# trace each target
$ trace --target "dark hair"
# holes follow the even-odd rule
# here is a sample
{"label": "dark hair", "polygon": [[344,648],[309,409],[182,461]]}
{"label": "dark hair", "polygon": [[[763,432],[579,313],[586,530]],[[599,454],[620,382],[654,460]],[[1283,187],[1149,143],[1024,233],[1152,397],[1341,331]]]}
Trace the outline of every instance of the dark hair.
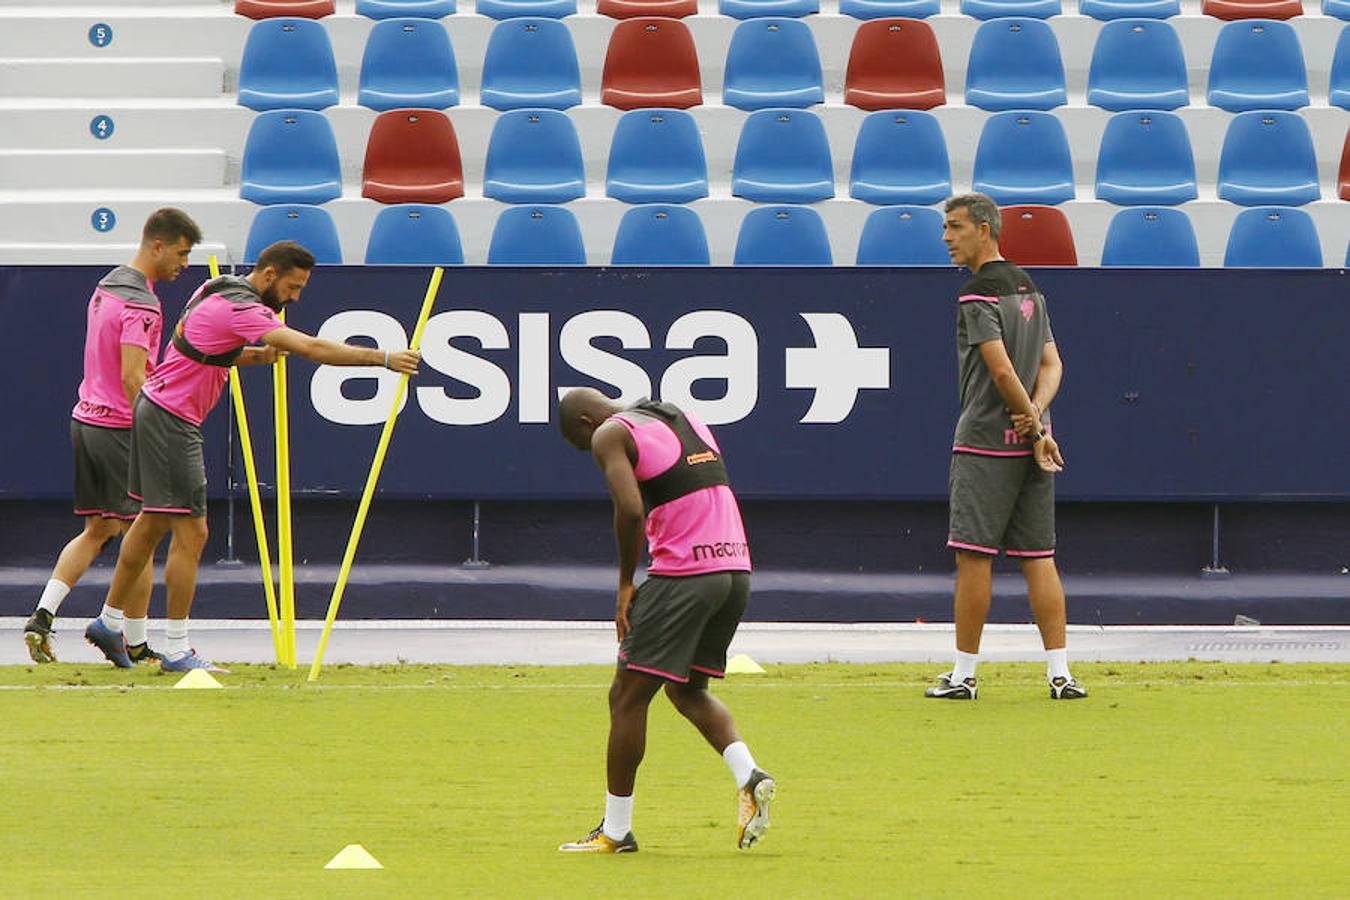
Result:
{"label": "dark hair", "polygon": [[972,192],[951,197],[945,202],[944,211],[949,213],[958,208],[966,208],[970,219],[977,226],[984,222],[989,225],[991,238],[997,243],[1001,232],[1001,216],[997,204],[988,196],[982,193]]}
{"label": "dark hair", "polygon": [[309,271],[315,266],[316,260],[312,253],[295,241],[283,240],[272,244],[262,251],[255,265],[256,272],[272,266],[279,274],[285,274],[297,268]]}
{"label": "dark hair", "polygon": [[156,211],[149,216],[144,225],[142,235],[142,244],[148,244],[158,239],[167,244],[175,243],[181,238],[186,238],[191,245],[199,244],[203,236],[198,225],[181,209],[166,207]]}

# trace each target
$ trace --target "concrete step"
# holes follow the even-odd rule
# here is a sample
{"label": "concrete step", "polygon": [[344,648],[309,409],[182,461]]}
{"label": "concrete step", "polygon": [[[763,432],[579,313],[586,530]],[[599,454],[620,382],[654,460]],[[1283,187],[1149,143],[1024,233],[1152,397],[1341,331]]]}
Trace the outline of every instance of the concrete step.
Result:
{"label": "concrete step", "polygon": [[226,157],[224,151],[211,149],[135,150],[100,149],[82,150],[58,149],[0,150],[0,190],[28,190],[56,184],[66,189],[95,188],[116,184],[131,188],[215,188],[225,185]]}
{"label": "concrete step", "polygon": [[82,98],[149,97],[189,97],[216,98],[224,91],[225,66],[219,58],[109,58],[89,59],[67,58],[0,58],[0,97],[78,97]]}
{"label": "concrete step", "polygon": [[[133,258],[140,244],[124,242],[95,243],[77,244],[45,243],[0,243],[0,264],[55,265],[115,265]],[[212,253],[223,259],[228,250],[223,243],[207,240],[193,248],[196,259],[204,259]]]}

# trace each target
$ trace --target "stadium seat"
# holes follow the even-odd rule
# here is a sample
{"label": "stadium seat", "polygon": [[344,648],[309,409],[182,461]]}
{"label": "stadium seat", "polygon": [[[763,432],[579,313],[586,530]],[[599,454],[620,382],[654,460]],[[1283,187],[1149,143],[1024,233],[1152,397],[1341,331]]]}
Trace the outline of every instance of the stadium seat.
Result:
{"label": "stadium seat", "polygon": [[337,70],[331,43],[323,23],[303,18],[279,17],[258,21],[250,29],[240,61],[238,103],[258,111],[280,109],[323,109],[339,103]]}
{"label": "stadium seat", "polygon": [[820,118],[812,112],[792,109],[766,109],[751,113],[743,125],[735,155],[732,177],[732,194],[757,202],[782,203],[808,203],[817,202],[834,196],[833,166],[827,136]]}
{"label": "stadium seat", "polygon": [[960,14],[983,20],[1008,17],[1049,18],[1062,13],[1060,0],[961,0]]}
{"label": "stadium seat", "polygon": [[263,19],[275,17],[299,17],[315,19],[335,14],[335,0],[235,0],[234,13],[253,19]]}
{"label": "stadium seat", "polygon": [[1275,21],[1242,21],[1226,24],[1219,32],[1214,48],[1209,73],[1208,101],[1210,105],[1232,112],[1274,109],[1299,109],[1309,104],[1307,75],[1300,43],[1295,31],[1288,23]]}
{"label": "stadium seat", "polygon": [[620,221],[610,260],[612,265],[674,266],[687,265],[709,265],[710,258],[704,227],[698,214],[688,206],[658,205],[641,206],[628,210]]}
{"label": "stadium seat", "polygon": [[1196,235],[1189,216],[1182,209],[1141,207],[1119,211],[1112,219],[1105,238],[1101,263],[1102,267],[1198,267],[1200,263]]}
{"label": "stadium seat", "polygon": [[916,206],[890,206],[873,211],[864,223],[856,256],[856,265],[907,266],[952,266],[950,255],[942,239],[943,215],[934,209]]}
{"label": "stadium seat", "polygon": [[1027,18],[1003,18],[983,23],[976,31],[969,57],[966,78],[966,101],[969,105],[992,111],[1016,109],[1048,110],[1066,103],[1065,73],[1058,44],[1053,31],[1045,21]]}
{"label": "stadium seat", "polygon": [[738,19],[747,19],[759,17],[801,17],[819,12],[819,0],[719,0],[719,14]]}
{"label": "stadium seat", "polygon": [[343,261],[337,228],[329,212],[318,205],[281,204],[262,208],[255,214],[247,235],[243,263],[250,264],[255,263],[262,251],[272,244],[282,240],[296,241],[309,250],[320,264],[341,265]]}
{"label": "stadium seat", "polygon": [[616,19],[623,19],[647,16],[681,18],[697,14],[698,8],[697,0],[599,0],[597,7],[597,14]]}
{"label": "stadium seat", "polygon": [[979,140],[974,161],[973,190],[988,194],[997,204],[1036,204],[1053,205],[1075,198],[1073,167],[1067,138],[1062,124],[1052,113],[1033,111],[1007,111],[992,114],[986,121]]}
{"label": "stadium seat", "polygon": [[1350,110],[1350,25],[1346,25],[1342,30],[1335,49],[1329,81],[1329,104]]}
{"label": "stadium seat", "polygon": [[840,0],[839,14],[862,20],[868,20],[882,18],[903,18],[920,19],[940,14],[940,0]]}
{"label": "stadium seat", "polygon": [[1015,205],[1001,209],[1001,233],[999,245],[1002,256],[1021,266],[1077,266],[1077,258],[1073,235],[1067,219],[1062,211],[1051,207],[1036,205]]}
{"label": "stadium seat", "polygon": [[1234,220],[1228,241],[1224,261],[1224,267],[1320,268],[1323,263],[1320,241],[1314,221],[1306,211],[1278,206],[1265,206],[1242,210]]}
{"label": "stadium seat", "polygon": [[342,195],[342,178],[337,144],[331,125],[321,112],[307,110],[276,110],[259,113],[251,124],[243,151],[240,198],[261,204],[299,203],[320,204]]}
{"label": "stadium seat", "polygon": [[464,195],[464,189],[460,151],[455,131],[448,117],[440,111],[403,109],[380,112],[371,128],[364,159],[362,196],[384,203],[443,203]]}
{"label": "stadium seat", "polygon": [[382,208],[376,217],[371,229],[364,262],[369,265],[458,265],[464,263],[459,231],[453,215],[447,210],[438,206],[414,204],[404,204]]}
{"label": "stadium seat", "polygon": [[854,147],[850,180],[850,196],[877,205],[914,204],[936,204],[952,194],[950,164],[944,136],[937,118],[929,112],[900,110],[872,112],[864,119]]}
{"label": "stadium seat", "polygon": [[862,23],[858,28],[853,39],[846,71],[844,103],[866,110],[901,109],[927,110],[946,103],[944,70],[937,41],[931,26],[921,21],[901,19],[878,19]]}
{"label": "stadium seat", "polygon": [[493,230],[488,255],[488,265],[584,265],[587,261],[580,227],[572,212],[562,207],[530,205],[506,208],[499,216]]}
{"label": "stadium seat", "polygon": [[601,81],[601,103],[624,110],[654,107],[685,109],[702,103],[701,78],[694,40],[687,26],[680,20],[651,17],[639,17],[620,21],[613,30],[607,50]]}
{"label": "stadium seat", "polygon": [[558,20],[538,17],[510,19],[499,23],[493,28],[485,53],[480,94],[481,104],[499,110],[526,108],[567,109],[582,102],[579,67],[573,38],[567,25]]}
{"label": "stadium seat", "polygon": [[1267,19],[1282,20],[1301,15],[1303,11],[1302,0],[1203,0],[1201,14],[1224,20],[1255,19]]}
{"label": "stadium seat", "polygon": [[1350,20],[1350,0],[1323,0],[1322,7],[1323,14],[1329,17],[1333,17],[1345,20]]}
{"label": "stadium seat", "polygon": [[379,111],[401,108],[442,109],[459,104],[459,88],[456,61],[447,31],[441,23],[430,19],[401,18],[380,21],[371,30],[365,48],[361,67],[357,100],[359,105]]}
{"label": "stadium seat", "polygon": [[833,264],[833,258],[825,225],[819,214],[809,207],[791,206],[756,207],[748,212],[741,224],[734,255],[734,265],[763,265],[792,266],[815,265],[828,266]]}
{"label": "stadium seat", "polygon": [[1087,85],[1087,104],[1113,111],[1150,109],[1171,110],[1190,103],[1187,69],[1181,42],[1176,30],[1165,21],[1116,20],[1102,26],[1095,45],[1089,69]]}
{"label": "stadium seat", "polygon": [[1080,0],[1079,9],[1080,14],[1100,20],[1111,20],[1127,18],[1149,18],[1164,19],[1180,14],[1180,0]]}
{"label": "stadium seat", "polygon": [[1231,120],[1223,143],[1218,170],[1218,198],[1247,206],[1268,205],[1297,206],[1320,199],[1320,184],[1314,148],[1307,123],[1299,113],[1276,111],[1252,111],[1238,114]]}
{"label": "stadium seat", "polygon": [[560,19],[576,14],[577,10],[576,0],[477,0],[475,10],[478,14],[499,20],[526,17],[534,17]]}
{"label": "stadium seat", "polygon": [[428,19],[436,19],[453,14],[456,10],[455,0],[356,0],[355,13],[372,19],[387,19],[405,17],[414,17]]}
{"label": "stadium seat", "polygon": [[1350,200],[1350,129],[1348,129],[1340,163],[1338,178],[1338,193],[1341,200]]}
{"label": "stadium seat", "polygon": [[736,28],[731,40],[724,69],[723,103],[745,111],[772,107],[805,107],[825,101],[820,59],[810,27],[798,19],[776,18],[760,18],[743,22]]}
{"label": "stadium seat", "polygon": [[689,113],[681,110],[646,109],[630,111],[624,114],[616,125],[609,153],[606,186],[606,195],[628,203],[686,203],[709,195],[706,159],[698,125]]}
{"label": "stadium seat", "polygon": [[1098,156],[1096,176],[1096,198],[1123,206],[1176,205],[1198,197],[1194,157],[1185,123],[1177,114],[1164,111],[1120,112],[1109,120],[1103,135]]}
{"label": "stadium seat", "polygon": [[486,155],[483,188],[483,196],[510,203],[558,204],[585,196],[586,182],[579,138],[575,126],[564,112],[548,109],[528,109],[503,112],[495,121]]}

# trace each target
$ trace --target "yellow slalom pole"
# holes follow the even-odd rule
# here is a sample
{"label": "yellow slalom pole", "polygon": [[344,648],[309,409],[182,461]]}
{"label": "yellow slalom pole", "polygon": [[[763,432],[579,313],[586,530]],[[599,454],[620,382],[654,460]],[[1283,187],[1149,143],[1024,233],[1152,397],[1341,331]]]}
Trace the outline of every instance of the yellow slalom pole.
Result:
{"label": "yellow slalom pole", "polygon": [[[317,680],[327,646],[349,576],[372,498],[410,377],[404,373],[400,378],[391,409],[384,426],[363,492],[336,583],[334,587],[320,641],[307,680],[313,682]],[[443,271],[442,267],[434,267],[409,347],[414,350],[420,347],[421,338],[440,287]]]}
{"label": "yellow slalom pole", "polygon": [[[290,468],[289,453],[288,396],[286,358],[281,356],[274,365],[274,403],[278,537],[280,610],[281,615],[282,663],[292,669],[296,668],[293,549]],[[278,316],[284,325],[285,317],[284,312]]]}
{"label": "yellow slalom pole", "polygon": [[[241,382],[236,368],[232,366],[229,370],[231,394],[237,423],[260,562],[268,618],[278,662],[281,662],[281,642],[278,620],[277,603],[274,588],[269,548],[260,496],[255,460]],[[216,279],[221,273],[216,255],[211,255],[208,260],[211,277]]]}

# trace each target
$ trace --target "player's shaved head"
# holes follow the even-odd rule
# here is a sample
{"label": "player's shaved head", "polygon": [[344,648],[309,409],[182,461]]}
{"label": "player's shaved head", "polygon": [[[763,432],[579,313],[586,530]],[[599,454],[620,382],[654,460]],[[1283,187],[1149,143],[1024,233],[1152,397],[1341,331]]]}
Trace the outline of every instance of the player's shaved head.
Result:
{"label": "player's shaved head", "polygon": [[616,412],[621,411],[623,407],[594,388],[580,387],[568,391],[559,402],[559,428],[564,438],[577,450],[591,450],[591,438],[597,426]]}

